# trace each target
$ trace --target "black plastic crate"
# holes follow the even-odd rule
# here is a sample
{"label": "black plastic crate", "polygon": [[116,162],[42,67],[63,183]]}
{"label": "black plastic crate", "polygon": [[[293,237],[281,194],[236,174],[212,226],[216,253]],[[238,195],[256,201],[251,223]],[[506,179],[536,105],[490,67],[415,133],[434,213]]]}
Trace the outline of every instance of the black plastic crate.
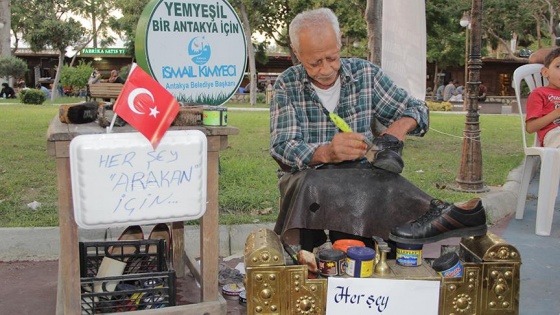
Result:
{"label": "black plastic crate", "polygon": [[[176,305],[176,285],[175,272],[167,267],[165,251],[166,245],[164,240],[140,240],[138,241],[94,242],[79,242],[80,260],[81,290],[81,302],[82,314],[94,314],[119,312],[161,308]],[[122,276],[96,277],[104,256],[127,263]],[[150,248],[158,248],[150,252]],[[112,286],[114,291],[108,290]],[[95,287],[99,287],[95,293]],[[123,252],[132,252],[127,254]]]}

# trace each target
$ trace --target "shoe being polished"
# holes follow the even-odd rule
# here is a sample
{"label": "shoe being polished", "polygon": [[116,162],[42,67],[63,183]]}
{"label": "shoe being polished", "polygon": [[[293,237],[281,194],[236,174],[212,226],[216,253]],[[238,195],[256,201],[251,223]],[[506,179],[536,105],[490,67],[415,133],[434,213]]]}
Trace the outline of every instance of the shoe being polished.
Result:
{"label": "shoe being polished", "polygon": [[404,163],[401,156],[404,145],[404,143],[397,138],[392,135],[388,134],[383,134],[383,135],[374,139],[373,143],[371,150],[376,151],[374,159],[371,165],[377,168],[386,170],[397,174],[401,173],[404,167]]}
{"label": "shoe being polished", "polygon": [[389,239],[399,243],[410,244],[422,244],[436,242],[451,237],[465,237],[485,235],[487,231],[486,218],[486,214],[481,199],[475,198],[461,205],[456,205],[435,199],[431,201],[429,211],[416,220],[410,221],[400,226],[394,227],[389,235]]}
{"label": "shoe being polished", "polygon": [[376,152],[375,157],[371,165],[374,167],[388,171],[396,174],[400,174],[404,167],[404,162],[399,154],[394,151],[389,149],[384,150]]}
{"label": "shoe being polished", "polygon": [[403,141],[401,141],[396,137],[387,133],[377,137],[373,140],[371,150],[378,151],[382,151],[388,149],[392,150],[402,156],[402,152],[404,145]]}

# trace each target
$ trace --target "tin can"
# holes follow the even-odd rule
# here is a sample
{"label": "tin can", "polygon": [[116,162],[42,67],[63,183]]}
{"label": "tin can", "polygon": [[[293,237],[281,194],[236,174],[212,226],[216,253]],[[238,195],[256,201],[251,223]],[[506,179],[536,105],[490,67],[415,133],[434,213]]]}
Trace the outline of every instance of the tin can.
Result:
{"label": "tin can", "polygon": [[423,244],[410,244],[396,243],[396,263],[402,266],[413,267],[420,266],[422,262],[422,252]]}
{"label": "tin can", "polygon": [[462,277],[463,273],[463,267],[461,261],[458,256],[455,252],[450,252],[445,254],[433,261],[432,267],[439,275],[445,278],[458,278]]}
{"label": "tin can", "polygon": [[239,293],[239,304],[241,305],[245,305],[247,304],[246,291],[244,290]]}
{"label": "tin can", "polygon": [[230,283],[232,284],[225,284],[222,288],[222,295],[223,295],[225,299],[234,300],[239,299],[239,295],[243,290],[244,292],[244,286],[233,283]]}
{"label": "tin can", "polygon": [[318,254],[318,265],[319,273],[323,276],[327,277],[334,276],[340,276],[344,275],[345,271],[345,266],[346,256],[344,252],[340,250],[334,249],[327,249],[321,250]]}
{"label": "tin can", "polygon": [[227,107],[211,106],[207,106],[203,108],[202,119],[203,125],[210,126],[227,126]]}
{"label": "tin can", "polygon": [[366,247],[349,247],[347,251],[347,255],[346,274],[350,276],[358,278],[371,277],[373,273],[373,271],[375,252],[372,248]]}

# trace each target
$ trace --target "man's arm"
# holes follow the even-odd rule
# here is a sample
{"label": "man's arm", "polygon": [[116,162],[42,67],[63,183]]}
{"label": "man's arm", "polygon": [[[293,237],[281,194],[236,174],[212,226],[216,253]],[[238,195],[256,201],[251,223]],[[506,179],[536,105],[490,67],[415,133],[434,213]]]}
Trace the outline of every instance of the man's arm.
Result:
{"label": "man's arm", "polygon": [[398,138],[399,140],[404,141],[407,134],[418,127],[418,124],[416,120],[410,117],[402,117],[389,126],[382,134],[388,133]]}
{"label": "man's arm", "polygon": [[544,63],[544,60],[547,55],[554,49],[552,48],[540,48],[531,54],[528,59],[529,61],[529,63]]}

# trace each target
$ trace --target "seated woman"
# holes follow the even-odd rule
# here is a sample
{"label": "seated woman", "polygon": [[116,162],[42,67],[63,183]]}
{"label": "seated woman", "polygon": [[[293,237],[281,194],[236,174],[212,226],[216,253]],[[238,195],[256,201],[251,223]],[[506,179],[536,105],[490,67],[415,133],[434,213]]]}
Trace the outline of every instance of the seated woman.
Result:
{"label": "seated woman", "polygon": [[0,92],[0,96],[3,98],[16,98],[16,95],[15,90],[11,87],[10,87],[8,83],[4,82],[3,84],[2,82],[2,89]]}
{"label": "seated woman", "polygon": [[117,70],[112,70],[110,76],[110,78],[108,80],[109,83],[117,83],[124,84],[125,82],[122,78],[118,76],[118,74]]}

